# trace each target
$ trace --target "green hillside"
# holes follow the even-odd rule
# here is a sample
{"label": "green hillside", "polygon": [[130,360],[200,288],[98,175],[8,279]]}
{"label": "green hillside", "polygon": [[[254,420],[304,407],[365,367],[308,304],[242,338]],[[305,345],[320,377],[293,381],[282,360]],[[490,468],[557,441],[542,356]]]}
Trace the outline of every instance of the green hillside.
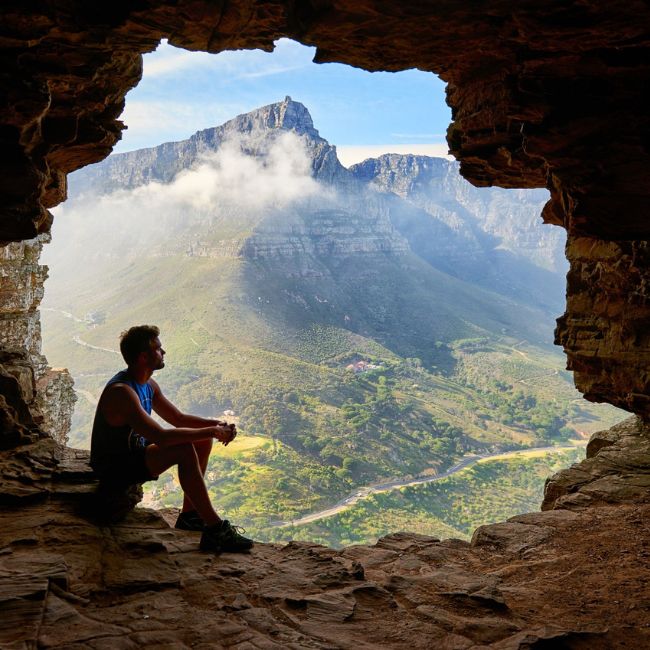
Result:
{"label": "green hillside", "polygon": [[[52,365],[70,368],[79,398],[70,435],[71,445],[88,446],[95,405],[105,382],[124,365],[117,351],[119,332],[141,322],[160,326],[167,366],[155,377],[169,398],[186,411],[235,421],[241,434],[224,455],[222,446],[211,457],[208,481],[218,507],[263,535],[276,520],[288,520],[331,505],[356,489],[385,479],[440,473],[466,455],[560,444],[621,420],[618,410],[585,402],[574,389],[562,355],[552,345],[553,287],[562,284],[561,272],[553,269],[560,241],[554,236],[542,237],[531,211],[538,204],[521,194],[476,195],[445,160],[391,157],[357,175],[339,164],[335,148],[319,136],[305,107],[288,99],[171,145],[112,157],[72,178],[71,200],[55,215],[54,241],[43,254],[51,268],[42,310],[44,351]],[[178,505],[181,493],[171,474],[149,488],[149,504]],[[521,484],[529,499],[538,499],[542,472],[535,470],[536,484]],[[444,525],[458,532],[462,522],[452,516]],[[349,537],[339,530],[332,543]]]}
{"label": "green hillside", "polygon": [[354,544],[372,544],[380,537],[397,531],[404,530],[441,538],[453,537],[468,540],[478,526],[506,519],[517,514],[538,510],[543,494],[543,483],[545,477],[579,459],[581,451],[577,449],[565,453],[541,455],[516,459],[486,461],[435,483],[403,488],[389,492],[373,495],[338,514],[314,523],[297,526],[269,527],[255,531],[258,538],[268,541],[288,541],[292,539],[314,541],[330,546],[339,547]]}
{"label": "green hillside", "polygon": [[[115,273],[98,265],[74,283],[50,287],[43,315],[46,350],[51,363],[70,367],[80,396],[71,437],[72,445],[87,446],[95,402],[107,378],[124,365],[116,351],[118,332],[136,322],[153,322],[161,326],[168,366],[156,376],[166,394],[182,408],[213,417],[231,409],[244,439],[266,441],[244,449],[243,458],[213,455],[209,479],[219,506],[262,529],[273,519],[287,519],[330,504],[355,487],[383,478],[443,470],[465,453],[543,445],[576,436],[575,430],[595,430],[617,419],[616,410],[584,403],[561,368],[561,355],[521,341],[521,333],[536,334],[517,319],[517,308],[438,272],[416,276],[411,268],[403,274],[390,259],[370,262],[362,283],[341,267],[317,286],[287,278],[267,267],[242,260],[171,256],[138,260]],[[79,316],[88,312],[102,312],[106,320],[93,326],[64,316],[62,310]],[[153,502],[160,504],[179,504],[178,485]],[[376,366],[358,374],[346,368],[360,359]],[[479,310],[492,300],[493,312],[486,315]],[[334,324],[347,314],[349,329]],[[460,299],[448,307],[451,294]],[[239,440],[228,448],[237,453]]]}

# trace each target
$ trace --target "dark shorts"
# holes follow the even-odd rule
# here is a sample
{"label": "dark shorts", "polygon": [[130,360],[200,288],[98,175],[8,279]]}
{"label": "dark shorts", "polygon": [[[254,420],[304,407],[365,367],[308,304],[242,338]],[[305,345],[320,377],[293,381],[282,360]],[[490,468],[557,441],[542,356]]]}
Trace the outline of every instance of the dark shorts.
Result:
{"label": "dark shorts", "polygon": [[117,486],[125,486],[144,483],[153,480],[157,480],[158,476],[152,475],[146,465],[145,458],[145,447],[135,449],[124,454],[113,456],[102,464],[101,468],[96,469],[101,481],[107,483]]}

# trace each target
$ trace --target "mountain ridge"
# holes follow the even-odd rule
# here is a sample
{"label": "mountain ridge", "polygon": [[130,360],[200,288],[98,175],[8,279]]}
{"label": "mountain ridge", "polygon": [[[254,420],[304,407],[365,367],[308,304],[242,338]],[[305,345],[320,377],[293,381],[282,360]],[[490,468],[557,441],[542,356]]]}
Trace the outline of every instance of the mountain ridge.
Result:
{"label": "mountain ridge", "polygon": [[[197,131],[187,139],[165,143],[152,147],[114,154],[96,165],[84,168],[71,175],[70,182],[74,194],[80,186],[84,192],[90,190],[104,192],[116,184],[127,190],[154,181],[166,183],[171,181],[176,174],[199,161],[201,156],[214,151],[235,134],[253,134],[262,130],[291,131],[300,136],[307,136],[314,144],[314,150],[320,154],[314,157],[314,172],[325,175],[326,166],[331,165],[330,174],[335,176],[345,169],[336,158],[335,148],[320,136],[306,107],[287,96],[284,101],[270,104],[237,116],[220,125]],[[123,173],[128,168],[130,173]]]}

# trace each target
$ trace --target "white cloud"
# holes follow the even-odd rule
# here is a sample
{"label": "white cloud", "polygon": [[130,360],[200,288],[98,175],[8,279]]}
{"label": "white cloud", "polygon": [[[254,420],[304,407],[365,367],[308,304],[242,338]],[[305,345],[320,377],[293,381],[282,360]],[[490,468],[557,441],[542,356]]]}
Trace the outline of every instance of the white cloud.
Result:
{"label": "white cloud", "polygon": [[348,167],[353,164],[360,162],[368,158],[377,157],[385,153],[408,154],[421,155],[444,158],[449,160],[453,160],[452,156],[448,154],[448,147],[446,143],[433,143],[431,144],[407,144],[363,145],[341,145],[337,146],[337,151],[339,159],[344,166]]}
{"label": "white cloud", "polygon": [[319,191],[319,184],[310,176],[311,164],[302,140],[295,133],[282,133],[260,157],[248,155],[242,150],[265,148],[265,144],[248,138],[224,143],[216,153],[204,157],[199,165],[192,169],[182,172],[168,185],[152,183],[132,191],[134,198],[146,205],[159,204],[159,209],[165,210],[167,206],[189,207],[200,210],[212,209],[224,211],[236,206],[240,209],[260,211],[271,207],[279,208],[299,199],[309,197]]}
{"label": "white cloud", "polygon": [[150,78],[154,78],[177,73],[182,70],[192,67],[197,67],[203,65],[210,65],[213,61],[214,55],[202,52],[193,52],[176,48],[163,41],[154,53],[147,55],[143,58],[143,74]]}
{"label": "white cloud", "polygon": [[[311,162],[304,140],[294,133],[285,131],[272,140],[248,137],[223,143],[217,151],[205,156],[192,168],[181,172],[168,184],[154,182],[129,190],[122,189],[103,196],[90,194],[74,198],[55,209],[54,238],[47,255],[53,266],[68,268],[67,272],[75,272],[79,260],[69,260],[70,244],[76,240],[76,250],[91,251],[98,257],[119,255],[123,260],[156,252],[156,247],[173,240],[174,232],[179,242],[187,241],[195,230],[205,234],[210,232],[217,239],[255,228],[264,214],[279,219],[291,218],[291,208],[298,201],[308,201],[317,196],[326,200],[335,198],[334,192],[323,187],[311,177]],[[102,242],[99,250],[93,242]]]}

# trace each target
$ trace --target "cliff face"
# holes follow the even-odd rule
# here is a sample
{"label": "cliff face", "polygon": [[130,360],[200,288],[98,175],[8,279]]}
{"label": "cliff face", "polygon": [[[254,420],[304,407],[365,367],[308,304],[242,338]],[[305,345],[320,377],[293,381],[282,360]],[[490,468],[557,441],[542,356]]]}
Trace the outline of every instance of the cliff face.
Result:
{"label": "cliff face", "polygon": [[42,235],[32,240],[8,245],[0,250],[1,289],[0,294],[0,381],[2,387],[1,404],[6,409],[0,430],[0,448],[35,439],[47,433],[60,442],[66,443],[75,398],[72,388],[72,376],[64,369],[54,370],[48,367],[46,359],[41,353],[41,341],[39,305],[43,296],[43,284],[47,276],[47,268],[38,263],[43,244],[49,240],[49,236]]}
{"label": "cliff face", "polygon": [[[434,266],[454,276],[526,303],[533,302],[554,314],[563,308],[558,298],[563,294],[567,264],[563,252],[565,236],[561,230],[542,225],[538,217],[549,194],[543,190],[514,191],[495,188],[474,188],[461,177],[458,163],[424,156],[387,154],[377,159],[369,159],[350,168],[356,178],[389,195],[389,208],[391,220],[416,253]],[[530,286],[536,286],[536,291],[531,294]]]}
{"label": "cliff face", "polygon": [[645,415],[650,408],[650,398],[647,394],[650,333],[648,325],[650,317],[650,295],[648,285],[650,278],[650,255],[647,241],[629,241],[605,242],[584,237],[571,237],[567,245],[567,255],[572,265],[568,278],[567,313],[557,321],[556,340],[569,354],[568,368],[574,371],[576,385],[588,399],[595,401],[608,401],[630,411]]}
{"label": "cliff face", "polygon": [[[377,159],[370,159],[353,166],[351,170],[356,177],[365,180],[382,191],[393,193],[438,219],[453,231],[462,232],[465,237],[463,243],[467,258],[476,253],[486,254],[490,247],[498,247],[551,271],[564,272],[566,267],[563,251],[564,235],[558,228],[539,227],[539,212],[548,198],[548,193],[542,190],[524,192],[498,189],[475,188],[461,177],[458,162],[423,156],[387,154]],[[474,246],[468,244],[473,238]]]}

